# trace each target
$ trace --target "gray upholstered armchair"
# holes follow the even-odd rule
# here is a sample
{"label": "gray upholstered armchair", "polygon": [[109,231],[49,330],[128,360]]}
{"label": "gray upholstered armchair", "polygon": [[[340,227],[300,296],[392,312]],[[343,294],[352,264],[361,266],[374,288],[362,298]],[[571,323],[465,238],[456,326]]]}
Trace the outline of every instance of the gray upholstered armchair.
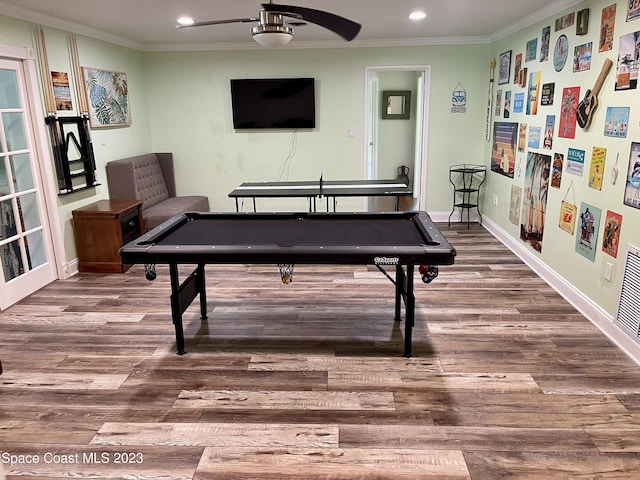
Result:
{"label": "gray upholstered armchair", "polygon": [[143,201],[142,212],[145,230],[149,230],[175,215],[187,211],[209,211],[209,202],[207,196],[176,196],[176,192],[172,153],[153,153],[107,162],[106,167],[109,195],[111,199],[134,199]]}

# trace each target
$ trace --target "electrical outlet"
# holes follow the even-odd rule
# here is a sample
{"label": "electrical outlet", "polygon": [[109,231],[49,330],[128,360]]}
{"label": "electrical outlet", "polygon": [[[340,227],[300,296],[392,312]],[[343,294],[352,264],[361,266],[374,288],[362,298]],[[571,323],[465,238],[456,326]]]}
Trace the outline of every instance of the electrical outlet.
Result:
{"label": "electrical outlet", "polygon": [[498,205],[498,196],[497,194],[493,194],[493,205],[496,206]]}

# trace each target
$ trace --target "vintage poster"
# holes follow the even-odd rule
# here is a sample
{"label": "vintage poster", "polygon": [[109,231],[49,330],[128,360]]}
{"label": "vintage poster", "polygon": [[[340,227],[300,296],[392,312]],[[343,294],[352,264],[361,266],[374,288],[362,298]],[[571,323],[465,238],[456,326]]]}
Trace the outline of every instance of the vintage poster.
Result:
{"label": "vintage poster", "polygon": [[551,164],[551,155],[529,152],[526,165],[525,185],[523,193],[520,232],[521,239],[530,245],[536,251],[541,252],[544,229],[546,208]]}
{"label": "vintage poster", "polygon": [[640,38],[640,32],[635,32],[620,36],[619,44],[618,59],[615,75],[615,90],[632,90],[637,88],[637,84],[639,63],[636,59],[637,45]]}
{"label": "vintage poster", "polygon": [[560,188],[561,184],[563,168],[564,160],[564,155],[560,153],[554,153],[552,168],[551,186],[555,188]]}
{"label": "vintage poster", "polygon": [[582,176],[583,174],[585,156],[585,152],[586,151],[572,148],[569,147],[567,157],[567,172],[578,176]]}
{"label": "vintage poster", "polygon": [[575,250],[586,258],[594,262],[597,242],[597,237],[601,215],[601,210],[582,201],[578,215],[578,233],[576,236]]}
{"label": "vintage poster", "polygon": [[572,12],[568,14],[555,20],[555,30],[556,32],[565,28],[567,28],[574,25],[575,19],[575,12]]}
{"label": "vintage poster", "polygon": [[601,147],[593,147],[590,167],[589,172],[588,187],[598,190],[602,190],[603,177],[607,150]]}
{"label": "vintage poster", "polygon": [[636,0],[627,0],[627,12],[626,21],[628,22],[637,19],[640,15],[640,1]]}
{"label": "vintage poster", "polygon": [[517,225],[519,224],[521,207],[522,187],[514,185],[512,184],[511,189],[509,219],[512,224]]}
{"label": "vintage poster", "polygon": [[545,124],[543,144],[543,148],[545,149],[552,150],[555,122],[555,115],[547,115]]}
{"label": "vintage poster", "polygon": [[502,90],[498,89],[496,93],[495,107],[494,116],[498,117],[501,113],[502,105]]}
{"label": "vintage poster", "polygon": [[68,75],[66,72],[56,72],[52,71],[51,74],[54,97],[57,111],[66,111],[73,110]]}
{"label": "vintage poster", "polygon": [[511,103],[512,91],[510,90],[505,92],[504,97],[503,118],[507,119],[510,118],[511,107]]}
{"label": "vintage poster", "polygon": [[636,208],[640,208],[640,143],[636,142],[631,143],[629,162],[624,197],[624,204]]}
{"label": "vintage poster", "polygon": [[527,105],[527,115],[535,115],[537,114],[539,98],[541,71],[530,73],[529,78],[528,94]]}
{"label": "vintage poster", "polygon": [[602,250],[616,259],[617,257],[622,219],[622,215],[616,213],[608,210],[605,217],[603,235]]}
{"label": "vintage poster", "polygon": [[528,68],[525,67],[521,69],[521,73],[520,78],[521,81],[519,85],[524,88],[525,86],[526,88],[526,83],[528,72]]}
{"label": "vintage poster", "polygon": [[553,105],[554,97],[555,83],[547,83],[542,85],[541,98],[541,106],[548,106]]}
{"label": "vintage poster", "polygon": [[580,87],[569,87],[563,89],[560,116],[558,137],[574,139],[576,130],[576,110],[580,100]]}
{"label": "vintage poster", "polygon": [[584,44],[575,47],[574,51],[573,64],[573,72],[580,72],[585,71],[590,69],[592,56],[592,42]]}
{"label": "vintage poster", "polygon": [[575,228],[575,223],[577,211],[577,207],[563,200],[561,204],[559,226],[562,230],[572,235],[574,234]]}
{"label": "vintage poster", "polygon": [[607,107],[605,121],[604,135],[611,137],[626,138],[630,113],[630,107]]}
{"label": "vintage poster", "polygon": [[540,56],[540,62],[543,62],[549,60],[550,37],[551,27],[547,26],[542,29],[542,33],[541,37],[542,39],[541,43]]}
{"label": "vintage poster", "polygon": [[515,166],[515,158],[517,142],[518,128],[518,123],[504,122],[494,122],[492,155],[491,160],[491,170],[497,173],[513,178]]}
{"label": "vintage poster", "polygon": [[527,135],[528,125],[525,123],[520,123],[519,129],[518,142],[518,151],[522,152],[526,151],[525,150]]}
{"label": "vintage poster", "polygon": [[522,59],[523,53],[515,54],[513,81],[514,84],[519,85],[522,83],[521,77]]}
{"label": "vintage poster", "polygon": [[528,62],[536,59],[538,39],[536,38],[535,38],[528,41],[527,40],[525,55],[525,62]]}
{"label": "vintage poster", "polygon": [[514,96],[513,107],[513,112],[516,113],[523,113],[524,111],[524,92],[516,92]]}
{"label": "vintage poster", "polygon": [[510,50],[501,54],[500,55],[499,60],[498,85],[509,84],[510,75],[511,57],[513,51]]}
{"label": "vintage poster", "polygon": [[541,128],[539,127],[529,126],[528,142],[527,146],[530,148],[539,149],[540,147]]}
{"label": "vintage poster", "polygon": [[602,13],[599,40],[599,52],[602,52],[612,50],[614,37],[615,25],[616,5],[615,3],[607,7],[603,8]]}

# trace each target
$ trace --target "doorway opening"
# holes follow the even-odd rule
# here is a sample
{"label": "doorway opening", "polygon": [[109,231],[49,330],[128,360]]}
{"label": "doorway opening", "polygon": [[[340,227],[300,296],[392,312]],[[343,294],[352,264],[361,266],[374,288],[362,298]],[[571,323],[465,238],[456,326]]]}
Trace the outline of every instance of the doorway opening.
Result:
{"label": "doorway opening", "polygon": [[[406,172],[408,167],[410,184],[413,190],[413,196],[401,200],[401,210],[425,210],[426,202],[425,179],[428,167],[428,133],[430,74],[430,66],[419,66],[380,66],[366,67],[366,158],[365,173],[368,180],[396,178],[400,172]],[[367,211],[383,211],[391,209],[390,199],[380,198],[370,198],[367,205]],[[398,104],[405,105],[408,110],[397,115],[393,114]]]}

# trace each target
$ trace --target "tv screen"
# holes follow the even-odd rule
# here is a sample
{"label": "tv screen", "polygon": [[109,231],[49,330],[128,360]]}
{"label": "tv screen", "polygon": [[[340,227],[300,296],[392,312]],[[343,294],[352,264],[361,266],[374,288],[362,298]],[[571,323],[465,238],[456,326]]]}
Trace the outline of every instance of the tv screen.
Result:
{"label": "tv screen", "polygon": [[231,79],[231,94],[234,129],[315,128],[315,87],[313,78],[282,78],[278,79]]}

